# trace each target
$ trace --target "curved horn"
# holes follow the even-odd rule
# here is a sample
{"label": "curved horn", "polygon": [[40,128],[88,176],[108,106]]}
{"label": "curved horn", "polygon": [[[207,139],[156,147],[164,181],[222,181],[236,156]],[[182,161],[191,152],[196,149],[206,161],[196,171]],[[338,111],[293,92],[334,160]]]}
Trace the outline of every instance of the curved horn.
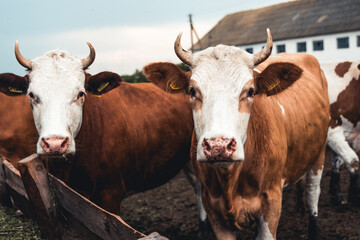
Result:
{"label": "curved horn", "polygon": [[179,59],[186,64],[190,66],[192,65],[193,55],[193,54],[184,50],[181,45],[181,41],[182,31],[177,37],[176,42],[175,40],[174,46],[175,52]]}
{"label": "curved horn", "polygon": [[24,58],[21,54],[19,50],[19,45],[18,40],[16,40],[15,45],[15,55],[18,62],[23,66],[28,69],[32,69],[32,65],[31,60]]}
{"label": "curved horn", "polygon": [[90,51],[90,55],[85,58],[81,59],[82,65],[83,65],[83,69],[86,69],[87,68],[94,62],[96,54],[95,55],[95,51],[92,45],[88,42],[87,43],[88,47],[89,45]]}
{"label": "curved horn", "polygon": [[253,54],[253,58],[254,66],[255,66],[261,63],[267,59],[271,54],[273,45],[271,33],[269,28],[267,28],[267,41],[265,47],[259,52],[255,54]]}

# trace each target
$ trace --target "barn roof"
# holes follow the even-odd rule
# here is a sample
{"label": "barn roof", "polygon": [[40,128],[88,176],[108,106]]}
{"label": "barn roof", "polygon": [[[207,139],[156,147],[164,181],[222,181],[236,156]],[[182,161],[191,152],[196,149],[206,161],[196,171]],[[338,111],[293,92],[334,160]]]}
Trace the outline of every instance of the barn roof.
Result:
{"label": "barn roof", "polygon": [[[360,0],[303,0],[288,2],[257,9],[234,13],[226,16],[217,23],[201,40],[203,47],[214,46],[218,44],[235,45],[245,45],[264,42],[266,41],[266,28],[270,28],[272,35],[274,41],[278,40],[289,39],[351,31],[360,30]],[[194,47],[195,50],[200,50],[200,46],[198,42]]]}

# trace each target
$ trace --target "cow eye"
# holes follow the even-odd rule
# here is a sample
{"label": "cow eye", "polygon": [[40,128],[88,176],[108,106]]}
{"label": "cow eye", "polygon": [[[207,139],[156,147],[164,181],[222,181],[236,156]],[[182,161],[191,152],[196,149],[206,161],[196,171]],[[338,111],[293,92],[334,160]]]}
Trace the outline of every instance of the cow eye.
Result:
{"label": "cow eye", "polygon": [[196,91],[194,87],[190,87],[189,92],[191,98],[195,98],[196,95]]}
{"label": "cow eye", "polygon": [[40,98],[38,97],[34,94],[32,93],[34,92],[29,92],[28,95],[32,103],[40,103]]}
{"label": "cow eye", "polygon": [[255,92],[253,88],[251,88],[249,89],[247,94],[249,95],[247,96],[253,98],[255,94],[254,95]]}
{"label": "cow eye", "polygon": [[83,98],[85,95],[86,94],[85,91],[80,91],[78,94],[77,99]]}

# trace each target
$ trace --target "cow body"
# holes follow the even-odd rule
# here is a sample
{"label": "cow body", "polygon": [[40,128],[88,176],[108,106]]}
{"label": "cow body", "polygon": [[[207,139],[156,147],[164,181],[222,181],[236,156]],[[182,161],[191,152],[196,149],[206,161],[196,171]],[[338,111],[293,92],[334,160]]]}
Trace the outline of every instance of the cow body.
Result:
{"label": "cow body", "polygon": [[349,200],[353,203],[358,203],[360,199],[360,183],[358,170],[359,166],[360,142],[360,62],[339,62],[335,63],[325,63],[321,65],[328,82],[329,92],[331,119],[328,134],[328,144],[334,153],[333,159],[330,191],[334,203],[341,204],[346,202],[341,194],[339,181],[340,177],[339,170],[341,166],[344,162],[350,174]]}
{"label": "cow body", "polygon": [[[178,90],[172,86],[188,88],[194,121],[194,130],[192,140],[191,159],[201,185],[203,203],[210,222],[218,239],[236,239],[235,232],[244,228],[256,221],[260,223],[257,239],[276,239],[276,231],[281,212],[282,190],[285,185],[306,177],[307,202],[309,209],[309,238],[316,239],[320,238],[320,229],[317,222],[317,207],[320,191],[320,183],[325,156],[325,149],[329,119],[329,104],[326,80],[316,59],[309,54],[280,54],[263,61],[271,54],[272,44],[270,32],[268,29],[268,40],[264,49],[253,55],[234,47],[220,45],[208,48],[195,54],[188,53],[181,48],[179,35],[175,43],[175,51],[181,60],[191,66],[192,74],[190,79],[183,78],[180,82],[164,78],[162,84],[152,81],[162,88],[174,92]],[[144,72],[164,72],[160,64],[145,67]],[[253,79],[255,65],[260,73]]]}
{"label": "cow body", "polygon": [[[264,95],[255,96],[253,108],[250,117],[245,148],[245,162],[235,163],[226,169],[219,169],[198,162],[194,150],[192,156],[192,161],[194,165],[203,190],[202,194],[204,206],[210,218],[213,218],[213,227],[230,230],[241,229],[258,219],[264,223],[258,235],[259,239],[268,239],[267,234],[274,237],[281,211],[282,191],[284,185],[295,182],[309,171],[309,179],[314,178],[316,182],[320,183],[324,159],[324,150],[328,117],[327,111],[328,108],[325,79],[321,77],[320,69],[311,66],[317,65],[316,60],[308,56],[298,59],[294,56],[284,55],[271,58],[256,68],[261,71],[265,69],[268,64],[275,62],[291,62],[302,68],[305,76],[299,79],[293,84],[291,89],[275,96],[268,97]],[[317,197],[319,189],[313,189],[308,193],[313,202],[310,209],[313,215],[317,216]],[[193,137],[193,146],[198,146],[195,137]]]}
{"label": "cow body", "polygon": [[[118,74],[110,72],[102,72],[92,76],[84,71],[94,61],[95,51],[89,42],[90,52],[88,57],[81,59],[72,56],[66,51],[54,50],[32,60],[24,58],[20,53],[16,42],[15,51],[18,62],[29,70],[27,75],[23,77],[8,73],[0,74],[0,92],[5,93],[0,96],[0,109],[3,115],[0,121],[1,130],[0,139],[1,146],[0,153],[11,160],[16,166],[16,161],[34,152],[51,157],[47,159],[47,164],[54,174],[63,179],[72,187],[109,211],[119,213],[120,203],[126,194],[142,191],[163,184],[176,175],[189,161],[191,134],[193,126],[190,107],[184,94],[173,95],[165,93],[152,84],[148,83],[135,84],[121,83],[121,78]],[[38,133],[37,137],[35,127]]]}
{"label": "cow body", "polygon": [[[72,163],[67,165],[68,169],[54,169],[56,175],[59,170],[67,172],[65,182],[109,211],[118,212],[121,200],[128,194],[143,191],[164,184],[178,173],[189,160],[192,125],[191,111],[183,94],[173,95],[165,93],[150,83],[133,84],[123,83],[119,87],[99,98],[88,94],[84,107],[82,127],[76,139],[77,151],[74,157],[66,156]],[[2,130],[0,135],[1,145],[0,153],[16,166],[17,161],[35,152],[36,148],[37,134],[27,97],[20,96],[15,98],[0,94],[2,112],[3,116],[0,120],[0,125]]]}
{"label": "cow body", "polygon": [[76,157],[70,178],[70,184],[80,190],[86,191],[86,195],[90,195],[92,199],[114,212],[119,211],[119,202],[128,193],[143,191],[164,184],[178,173],[188,162],[192,127],[191,111],[188,106],[184,94],[172,95],[164,93],[152,84],[148,83],[142,83],[134,84],[122,83],[119,87],[99,98],[90,96],[84,106],[83,125],[76,140],[78,149],[76,153]]}

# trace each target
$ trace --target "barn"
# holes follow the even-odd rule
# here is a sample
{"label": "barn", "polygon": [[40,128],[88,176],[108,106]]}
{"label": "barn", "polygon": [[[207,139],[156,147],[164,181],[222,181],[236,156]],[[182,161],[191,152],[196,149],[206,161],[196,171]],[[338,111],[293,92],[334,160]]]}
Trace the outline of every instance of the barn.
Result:
{"label": "barn", "polygon": [[219,44],[234,45],[239,47],[251,53],[257,52],[265,45],[266,37],[266,28],[270,28],[274,43],[273,54],[284,52],[292,53],[299,52],[306,52],[312,54],[321,62],[348,60],[352,61],[359,60],[360,54],[360,0],[303,0],[299,1],[292,1],[262,8],[239,12],[227,15],[222,19],[200,40],[202,44],[196,43],[193,48],[195,52],[201,50],[201,45],[205,48]]}

